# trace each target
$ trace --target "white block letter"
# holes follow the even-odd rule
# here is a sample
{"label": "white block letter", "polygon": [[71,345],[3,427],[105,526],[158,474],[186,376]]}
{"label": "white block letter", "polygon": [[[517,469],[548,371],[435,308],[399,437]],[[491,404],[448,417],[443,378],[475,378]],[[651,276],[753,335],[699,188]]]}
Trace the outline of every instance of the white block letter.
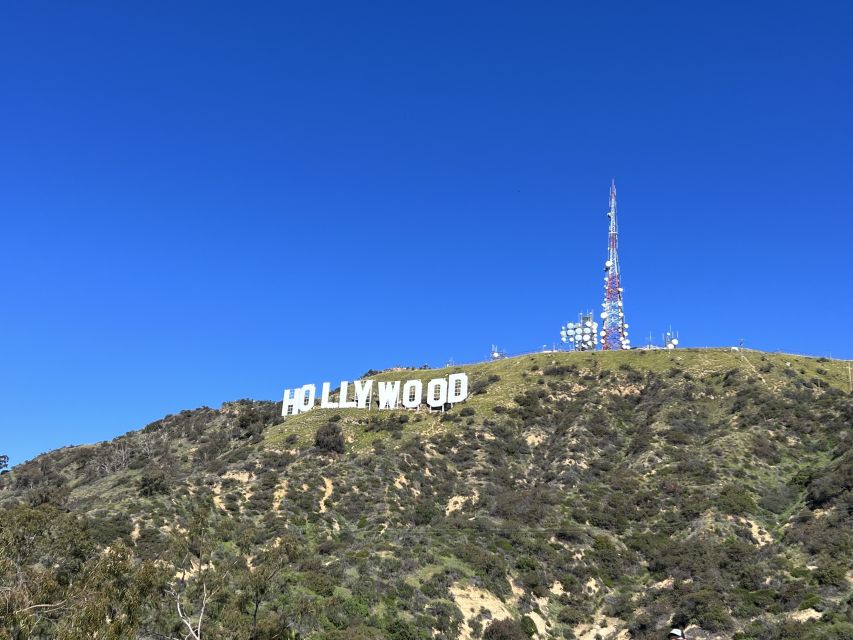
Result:
{"label": "white block letter", "polygon": [[448,376],[448,389],[447,402],[453,404],[463,401],[468,397],[468,377],[466,373],[457,373]]}
{"label": "white block letter", "polygon": [[356,404],[357,408],[367,408],[372,389],[373,381],[371,380],[366,380],[362,381],[356,381],[354,384],[355,388]]}
{"label": "white block letter", "polygon": [[442,408],[447,401],[447,389],[448,385],[447,380],[443,378],[429,380],[427,387],[427,404],[432,408]]}
{"label": "white block letter", "polygon": [[316,388],[314,384],[303,385],[300,391],[300,401],[299,412],[306,412],[312,410],[314,407],[316,395]]}
{"label": "white block letter", "polygon": [[289,389],[285,389],[283,396],[282,417],[286,417],[290,415],[295,415],[299,413],[299,407],[301,400],[299,396],[300,389],[298,388],[292,390],[292,397]]}
{"label": "white block letter", "polygon": [[339,406],[341,409],[350,408],[356,408],[356,401],[347,401],[346,398],[348,390],[348,381],[341,381]]}
{"label": "white block letter", "polygon": [[402,403],[405,408],[417,408],[421,405],[422,391],[422,384],[420,380],[409,380],[403,386],[403,394]]}
{"label": "white block letter", "polygon": [[391,409],[395,409],[399,403],[400,385],[400,381],[396,381],[392,382],[378,382],[379,409],[383,409],[387,408]]}
{"label": "white block letter", "polygon": [[323,382],[322,385],[321,399],[320,408],[325,409],[331,409],[338,408],[338,404],[335,402],[329,400],[330,388],[330,382]]}

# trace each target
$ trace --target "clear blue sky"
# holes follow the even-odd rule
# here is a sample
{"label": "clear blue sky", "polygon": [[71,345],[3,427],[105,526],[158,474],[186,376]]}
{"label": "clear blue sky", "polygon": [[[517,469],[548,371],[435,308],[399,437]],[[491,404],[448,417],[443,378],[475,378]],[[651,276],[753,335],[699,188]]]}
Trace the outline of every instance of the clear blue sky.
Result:
{"label": "clear blue sky", "polygon": [[369,368],[479,359],[493,342],[512,353],[556,341],[559,327],[583,308],[600,309],[609,180],[617,178],[626,313],[635,344],[673,324],[687,346],[732,344],[853,358],[851,275],[852,8],[845,2],[512,2],[204,2],[6,2],[0,12],[0,214],[2,221],[0,300],[0,449],[17,463],[56,446],[108,439],[174,411],[245,397],[278,399],[284,387],[354,378]]}

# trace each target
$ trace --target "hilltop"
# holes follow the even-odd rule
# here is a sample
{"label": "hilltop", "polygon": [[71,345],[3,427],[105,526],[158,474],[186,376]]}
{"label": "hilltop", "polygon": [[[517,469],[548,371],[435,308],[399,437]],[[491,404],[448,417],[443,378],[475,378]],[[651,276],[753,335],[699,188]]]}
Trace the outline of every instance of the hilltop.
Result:
{"label": "hilltop", "polygon": [[[472,395],[448,412],[316,410],[282,420],[280,403],[246,400],[171,415],[110,442],[65,448],[41,455],[0,477],[0,624],[12,638],[133,638],[184,638],[190,628],[201,638],[583,638],[659,638],[670,625],[690,627],[691,638],[853,638],[853,452],[853,406],[846,362],[748,351],[680,350],[536,354],[462,367],[406,370],[405,377],[426,380],[460,371],[469,373]],[[399,370],[371,374],[374,380],[400,380]],[[195,629],[204,606],[202,634]]]}

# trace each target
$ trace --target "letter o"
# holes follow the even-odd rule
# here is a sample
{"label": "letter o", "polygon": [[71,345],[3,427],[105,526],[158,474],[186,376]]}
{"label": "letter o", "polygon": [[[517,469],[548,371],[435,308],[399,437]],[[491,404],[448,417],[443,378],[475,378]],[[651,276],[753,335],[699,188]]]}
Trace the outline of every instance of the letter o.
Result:
{"label": "letter o", "polygon": [[410,380],[403,385],[402,396],[402,405],[406,408],[415,409],[420,406],[422,397],[422,382],[419,380]]}
{"label": "letter o", "polygon": [[431,379],[427,386],[427,404],[432,408],[442,408],[447,401],[447,381],[445,378]]}
{"label": "letter o", "polygon": [[298,408],[299,412],[307,412],[314,408],[316,396],[316,386],[313,384],[303,385],[300,391],[299,402]]}

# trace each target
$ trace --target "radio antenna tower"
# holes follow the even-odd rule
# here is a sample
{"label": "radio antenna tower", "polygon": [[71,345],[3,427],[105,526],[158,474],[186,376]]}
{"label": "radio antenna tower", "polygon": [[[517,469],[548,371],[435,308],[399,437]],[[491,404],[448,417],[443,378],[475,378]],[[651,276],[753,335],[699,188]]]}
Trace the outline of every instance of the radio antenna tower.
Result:
{"label": "radio antenna tower", "polygon": [[605,264],[605,294],[602,315],[603,328],[601,332],[603,350],[609,350],[630,349],[630,343],[627,330],[629,325],[625,323],[623,307],[623,291],[617,251],[618,235],[615,179],[611,185],[610,193],[609,224],[609,241],[608,258]]}

